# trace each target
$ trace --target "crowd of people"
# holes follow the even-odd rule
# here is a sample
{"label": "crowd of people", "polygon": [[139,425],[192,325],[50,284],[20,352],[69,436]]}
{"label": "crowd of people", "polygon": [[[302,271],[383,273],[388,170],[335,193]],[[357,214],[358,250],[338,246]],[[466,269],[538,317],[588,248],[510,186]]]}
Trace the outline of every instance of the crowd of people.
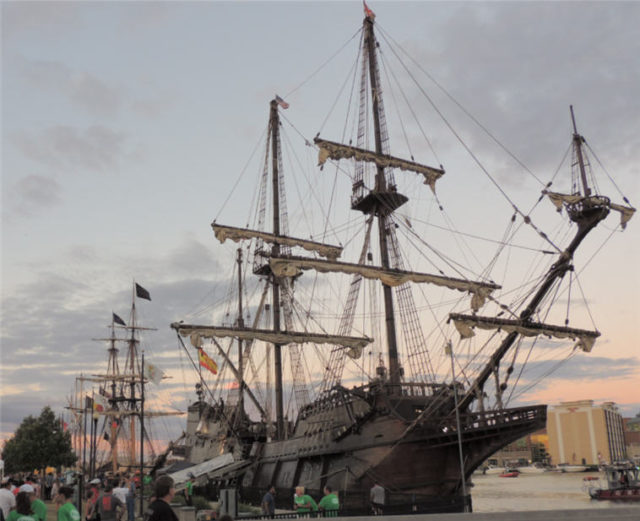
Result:
{"label": "crowd of people", "polygon": [[[57,521],[123,521],[135,521],[136,480],[132,474],[109,479],[93,479],[87,483],[84,519],[81,515],[77,480],[63,480],[53,477],[49,480],[37,480],[29,477],[24,480],[13,480],[8,477],[3,478],[0,487],[0,521],[54,521],[47,518],[47,507],[41,497],[52,502],[57,510]],[[169,475],[161,475],[154,481],[148,506],[144,514],[143,521],[179,521],[170,505],[175,497],[176,490],[174,480]],[[324,496],[317,502],[305,490],[305,486],[296,486],[293,497],[293,508],[300,517],[316,516],[337,517],[340,506],[339,498],[330,485],[326,485],[323,490]],[[385,501],[385,490],[378,482],[370,490],[370,499],[373,515],[382,515]],[[270,485],[263,498],[261,506],[263,516],[274,518],[276,489]],[[184,492],[186,503],[192,505],[194,476],[190,473]],[[230,516],[220,516],[218,521],[233,521]]]}
{"label": "crowd of people", "polygon": [[[0,521],[47,521],[47,507],[43,499],[51,502],[56,510],[57,521],[80,521],[82,517],[79,510],[81,506],[78,476],[73,474],[58,478],[52,474],[47,474],[46,478],[40,479],[30,475],[23,479],[6,476],[2,480],[0,488]],[[136,486],[133,476],[118,476],[114,479],[103,479],[95,478],[86,484],[85,521],[135,521],[135,508]]]}

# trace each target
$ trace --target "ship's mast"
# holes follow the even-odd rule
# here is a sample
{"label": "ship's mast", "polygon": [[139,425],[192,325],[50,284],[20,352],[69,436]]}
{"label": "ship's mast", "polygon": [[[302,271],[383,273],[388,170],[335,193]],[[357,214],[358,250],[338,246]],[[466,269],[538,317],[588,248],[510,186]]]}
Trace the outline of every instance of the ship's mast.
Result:
{"label": "ship's mast", "polygon": [[[376,54],[376,44],[373,27],[373,19],[367,16],[364,21],[365,37],[365,43],[368,49],[369,68],[375,139],[375,149],[378,154],[383,153],[380,117],[378,73]],[[387,238],[387,215],[396,208],[389,207],[388,200],[383,196],[389,192],[386,179],[384,167],[377,165],[374,193],[376,204],[372,206],[371,212],[375,212],[378,221],[379,241],[382,267],[386,269],[390,268],[389,252]],[[387,337],[389,369],[389,382],[393,385],[400,385],[400,370],[398,358],[398,352],[392,288],[383,283],[383,290],[385,310],[385,321]]]}
{"label": "ship's mast", "polygon": [[[130,337],[128,342],[127,365],[126,373],[131,377],[129,383],[130,387],[129,402],[129,407],[132,411],[138,409],[136,404],[139,400],[136,396],[136,386],[137,380],[136,376],[139,372],[137,361],[137,347],[138,341],[135,334],[136,328],[135,290],[135,285],[134,285],[132,300],[132,304],[130,316]],[[132,413],[129,418],[130,424],[130,443],[129,447],[130,453],[130,464],[136,461],[136,440],[135,417]]]}
{"label": "ship's mast", "polygon": [[[530,321],[541,303],[556,282],[564,277],[567,271],[572,269],[573,255],[588,233],[598,225],[609,213],[609,200],[604,197],[592,197],[586,178],[584,160],[581,150],[582,137],[577,132],[573,110],[571,106],[571,114],[574,130],[573,140],[577,148],[579,164],[585,196],[583,200],[567,208],[569,216],[578,226],[576,235],[568,246],[560,255],[558,259],[550,268],[541,286],[531,299],[526,307],[520,314],[519,319],[523,322]],[[460,410],[467,408],[476,397],[481,394],[485,383],[492,373],[496,372],[501,360],[518,337],[518,332],[511,332],[502,342],[478,376],[463,399],[457,404]],[[496,392],[500,408],[502,406],[501,399],[502,390],[497,382]]]}
{"label": "ship's mast", "polygon": [[[279,132],[279,118],[277,101],[273,99],[270,104],[270,117],[269,124],[271,132],[272,158],[272,180],[273,202],[273,228],[272,233],[276,236],[280,236],[280,217],[278,152]],[[277,439],[284,439],[284,417],[282,367],[282,346],[274,343],[275,398],[276,402],[276,433]],[[280,332],[281,322],[280,285],[277,277],[272,273],[273,329],[276,333]],[[271,250],[271,255],[277,257],[280,252],[280,245],[275,241]]]}
{"label": "ship's mast", "polygon": [[591,196],[591,190],[588,185],[586,176],[585,165],[582,150],[582,145],[585,139],[579,134],[577,130],[573,108],[571,104],[570,109],[571,115],[574,132],[573,137],[573,144],[577,155],[579,168],[585,197]]}
{"label": "ship's mast", "polygon": [[[111,383],[111,405],[115,404],[116,392],[116,380],[120,373],[118,365],[118,350],[116,347],[115,325],[112,318],[109,356],[107,375],[113,376]],[[117,444],[117,426],[114,418],[109,418],[110,430],[111,459],[112,461],[112,472],[117,473],[118,467]]]}
{"label": "ship's mast", "polygon": [[[239,415],[243,415],[244,411],[243,398],[244,391],[243,360],[243,343],[242,339],[238,338],[238,371],[239,379],[238,383],[239,387],[239,394],[237,410]],[[242,291],[242,249],[238,247],[237,254],[238,284],[238,328],[244,328],[243,310]]]}

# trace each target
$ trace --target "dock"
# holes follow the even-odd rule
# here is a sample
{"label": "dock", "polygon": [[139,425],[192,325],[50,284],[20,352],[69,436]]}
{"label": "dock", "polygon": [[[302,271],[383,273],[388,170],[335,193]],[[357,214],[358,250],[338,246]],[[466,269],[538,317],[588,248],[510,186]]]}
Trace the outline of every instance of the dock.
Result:
{"label": "dock", "polygon": [[625,507],[559,510],[522,511],[502,512],[464,513],[434,514],[426,514],[391,516],[382,515],[378,516],[339,517],[331,518],[336,521],[370,521],[374,519],[378,521],[640,521],[640,505]]}

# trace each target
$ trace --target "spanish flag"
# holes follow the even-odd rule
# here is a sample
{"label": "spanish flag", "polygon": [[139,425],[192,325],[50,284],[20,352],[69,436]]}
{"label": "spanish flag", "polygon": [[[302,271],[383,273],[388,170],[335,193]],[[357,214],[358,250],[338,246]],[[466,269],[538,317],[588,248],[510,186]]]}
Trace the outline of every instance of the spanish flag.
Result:
{"label": "spanish flag", "polygon": [[201,348],[199,348],[198,351],[199,365],[207,369],[214,374],[217,374],[218,368],[216,362],[207,355],[205,351]]}
{"label": "spanish flag", "polygon": [[375,14],[367,5],[365,0],[363,0],[364,9],[365,15],[366,17],[372,20],[374,20],[376,15]]}

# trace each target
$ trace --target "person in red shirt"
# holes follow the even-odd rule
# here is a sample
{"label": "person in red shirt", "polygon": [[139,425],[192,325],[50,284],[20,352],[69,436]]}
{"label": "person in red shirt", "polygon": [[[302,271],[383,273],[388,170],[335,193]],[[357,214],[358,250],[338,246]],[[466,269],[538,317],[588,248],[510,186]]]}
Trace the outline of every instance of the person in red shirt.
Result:
{"label": "person in red shirt", "polygon": [[97,501],[100,494],[99,490],[100,480],[97,478],[89,482],[90,487],[89,492],[89,496],[87,504],[87,508],[86,519],[88,521],[97,519],[98,508],[97,510]]}

